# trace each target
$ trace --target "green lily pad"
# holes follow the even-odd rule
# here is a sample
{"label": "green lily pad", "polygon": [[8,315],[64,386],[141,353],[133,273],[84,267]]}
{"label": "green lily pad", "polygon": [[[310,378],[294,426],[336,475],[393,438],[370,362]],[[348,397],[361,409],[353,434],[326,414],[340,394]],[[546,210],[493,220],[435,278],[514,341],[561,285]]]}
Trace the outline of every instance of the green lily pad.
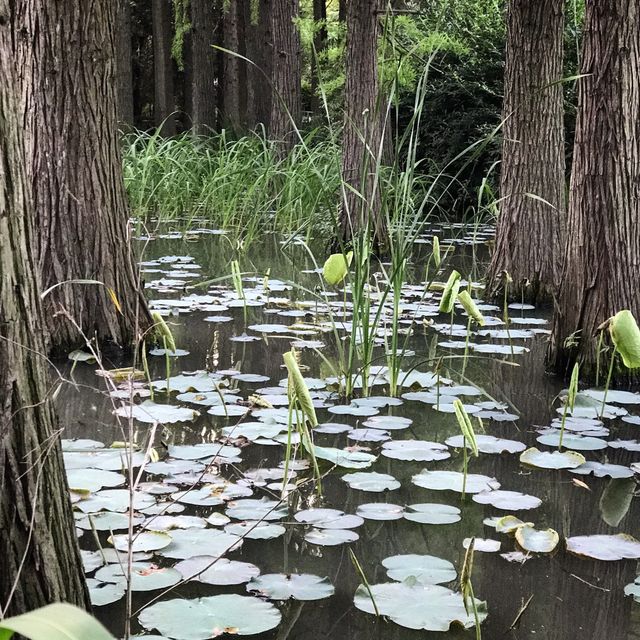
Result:
{"label": "green lily pad", "polygon": [[98,491],[104,487],[116,487],[125,484],[125,478],[123,474],[105,470],[88,468],[84,469],[71,469],[67,470],[67,477],[69,488],[74,490],[94,492]]}
{"label": "green lily pad", "polygon": [[309,574],[266,574],[252,579],[247,585],[247,591],[256,593],[272,600],[284,600],[293,599],[303,601],[312,601],[326,598],[332,596],[335,590],[328,578]]}
{"label": "green lily pad", "polygon": [[498,533],[512,533],[516,531],[521,527],[530,524],[533,526],[532,523],[526,523],[520,519],[515,516],[511,515],[507,515],[503,517],[496,519],[495,524],[495,528]]}
{"label": "green lily pad", "polygon": [[[524,443],[517,441],[499,438],[493,436],[480,434],[475,437],[479,452],[490,454],[515,453],[522,451],[527,447]],[[462,435],[455,435],[444,441],[449,447],[462,448],[464,439]],[[467,441],[467,448],[471,448],[471,444]]]}
{"label": "green lily pad", "polygon": [[[143,532],[134,533],[131,545],[133,552],[145,552],[156,551],[164,548],[172,543],[172,536],[165,532],[159,531],[141,531]],[[118,534],[109,537],[108,542],[112,544],[117,551],[127,551],[129,547],[129,538],[128,534]]]}
{"label": "green lily pad", "polygon": [[613,535],[592,535],[578,536],[567,538],[566,542],[568,551],[576,555],[607,561],[613,561],[623,559],[636,559],[640,558],[640,542],[633,537],[627,534],[622,533]]}
{"label": "green lily pad", "polygon": [[219,557],[242,546],[242,539],[219,530],[211,529],[187,529],[185,530],[174,530],[171,535],[172,539],[171,544],[160,550],[159,554],[165,557],[184,560],[199,555],[206,551],[207,555]]}
{"label": "green lily pad", "polygon": [[633,596],[634,600],[640,603],[640,576],[634,580],[634,582],[629,584],[625,586],[624,590],[625,596]]}
{"label": "green lily pad", "polygon": [[293,518],[298,522],[306,524],[310,524],[319,529],[350,529],[360,527],[363,523],[362,518],[356,515],[348,514],[336,509],[320,508],[312,508],[297,512]]}
{"label": "green lily pad", "polygon": [[218,585],[235,585],[245,583],[259,575],[260,571],[257,566],[249,563],[220,558],[213,556],[204,555],[192,557],[175,564],[175,568],[186,581],[194,579],[205,584]]}
{"label": "green lily pad", "polygon": [[[412,477],[412,483],[423,488],[434,490],[449,490],[458,492],[462,492],[464,481],[463,473],[452,471],[430,471],[426,469]],[[468,474],[466,480],[466,485],[465,490],[467,494],[479,493],[488,489],[497,489],[501,486],[495,478],[477,474]]]}
{"label": "green lily pad", "polygon": [[245,538],[250,539],[257,539],[264,540],[277,538],[284,534],[287,530],[281,525],[267,522],[255,521],[246,521],[242,522],[235,522],[225,526],[225,532]]}
{"label": "green lily pad", "polygon": [[446,459],[451,456],[446,445],[434,442],[415,440],[392,440],[394,441],[385,442],[382,446],[381,454],[386,457],[399,460],[427,462]]}
{"label": "green lily pad", "polygon": [[[176,584],[182,580],[182,575],[174,568],[160,568],[151,563],[143,563],[137,562],[132,564],[131,581],[131,589],[134,591],[147,591],[167,588]],[[96,579],[113,584],[126,583],[125,573],[126,567],[119,564],[110,564],[98,570],[95,575]]]}
{"label": "green lily pad", "polygon": [[361,469],[369,467],[377,459],[376,456],[360,451],[348,451],[335,448],[317,446],[313,444],[313,451],[316,458],[326,460],[338,466],[345,468]]}
{"label": "green lily pad", "polygon": [[226,633],[237,635],[252,635],[262,633],[277,627],[281,619],[281,614],[275,606],[258,598],[233,594],[226,594],[195,599],[172,599],[158,602],[144,609],[138,619],[142,627],[148,630],[157,629],[161,634],[176,640],[205,640]]}
{"label": "green lily pad", "polygon": [[342,476],[342,480],[347,483],[350,488],[368,492],[383,492],[389,490],[399,489],[402,484],[391,475],[374,472],[369,473],[365,472],[356,472]]}
{"label": "green lily pad", "polygon": [[138,405],[125,405],[115,410],[115,414],[121,417],[127,418],[132,418],[140,422],[149,423],[170,424],[180,422],[186,422],[194,420],[199,414],[197,411],[184,407],[161,404],[158,404],[149,400],[146,400]]}
{"label": "green lily pad", "polygon": [[520,462],[524,464],[538,468],[549,469],[575,469],[583,465],[586,461],[585,457],[581,454],[574,451],[552,451],[554,452],[541,451],[534,447],[526,450],[520,456]]}
{"label": "green lily pad", "polygon": [[[76,521],[76,526],[85,530],[91,530],[94,528],[98,531],[112,531],[128,529],[129,521],[129,515],[122,513],[104,511],[97,513],[88,515]],[[133,516],[134,525],[139,524],[143,519],[138,516]]]}
{"label": "green lily pad", "polygon": [[348,529],[321,529],[313,528],[306,532],[304,539],[309,543],[321,546],[335,546],[346,543],[354,542],[359,539],[359,535]]}
{"label": "green lily pad", "polygon": [[[406,628],[431,631],[448,631],[453,622],[470,629],[475,624],[472,612],[466,613],[462,595],[439,585],[424,585],[393,582],[374,585],[370,586],[371,595],[364,585],[359,585],[354,598],[355,607],[370,614],[376,613],[372,600],[374,600],[379,614]],[[486,618],[484,601],[476,600],[480,621]]]}
{"label": "green lily pad", "polygon": [[473,496],[473,500],[480,504],[488,504],[498,509],[509,510],[527,510],[539,507],[543,502],[537,497],[513,491],[497,490],[492,491],[484,491]]}
{"label": "green lily pad", "polygon": [[559,542],[559,535],[554,529],[539,530],[535,529],[531,524],[525,524],[516,529],[515,534],[516,541],[523,550],[533,553],[551,553],[557,546]]}
{"label": "green lily pad", "polygon": [[427,585],[435,585],[453,581],[456,577],[456,570],[451,562],[434,556],[426,555],[405,554],[392,556],[383,560],[382,564],[387,570],[388,577],[397,581],[404,582],[408,577],[413,577],[418,584]]}
{"label": "green lily pad", "polygon": [[400,519],[404,516],[404,508],[398,505],[387,503],[368,503],[359,505],[356,510],[356,516],[367,519],[381,521],[388,521]]}
{"label": "green lily pad", "polygon": [[229,502],[226,511],[226,515],[237,520],[256,520],[273,521],[285,518],[288,514],[288,508],[287,504],[279,501],[273,500],[264,497],[260,499],[243,499]]}
{"label": "green lily pad", "polygon": [[445,504],[433,503],[420,503],[407,506],[404,518],[408,520],[422,524],[430,524],[434,525],[447,524],[451,524],[461,520],[461,512],[459,508]]}
{"label": "green lily pad", "polygon": [[576,468],[571,470],[571,473],[583,475],[593,474],[596,477],[610,477],[614,479],[618,479],[629,478],[633,476],[633,471],[631,468],[621,465],[605,463],[601,463],[593,461],[588,461]]}
{"label": "green lily pad", "polygon": [[[563,447],[573,450],[584,451],[599,450],[607,447],[607,441],[602,439],[589,436],[584,436],[577,434],[573,434],[565,432],[562,441]],[[553,447],[558,447],[560,444],[560,431],[546,433],[538,437],[537,441],[542,444]]]}
{"label": "green lily pad", "polygon": [[101,582],[93,578],[87,578],[87,584],[92,605],[97,607],[114,603],[124,597],[126,586],[124,583],[109,583]]}

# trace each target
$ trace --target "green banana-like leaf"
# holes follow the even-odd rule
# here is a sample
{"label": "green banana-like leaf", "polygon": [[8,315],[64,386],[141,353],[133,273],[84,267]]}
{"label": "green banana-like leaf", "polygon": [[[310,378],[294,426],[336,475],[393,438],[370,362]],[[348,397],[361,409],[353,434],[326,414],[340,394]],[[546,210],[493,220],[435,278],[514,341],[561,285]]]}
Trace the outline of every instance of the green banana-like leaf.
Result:
{"label": "green banana-like leaf", "polygon": [[312,428],[317,426],[318,422],[312,400],[310,394],[298,365],[295,352],[292,348],[292,350],[283,354],[284,363],[289,374],[289,383],[292,387],[300,407],[309,423],[311,424]]}
{"label": "green banana-like leaf", "polygon": [[25,614],[0,620],[0,640],[9,640],[16,633],[31,640],[114,640],[113,636],[108,632],[104,626],[86,612],[75,606],[64,603],[55,603],[30,612]]}
{"label": "green banana-like leaf", "polygon": [[441,263],[441,253],[440,248],[439,237],[434,235],[432,239],[432,254],[435,267],[438,268]]}
{"label": "green banana-like leaf", "polygon": [[467,290],[463,290],[458,293],[458,300],[468,314],[478,325],[483,326],[485,325],[485,319]]}
{"label": "green banana-like leaf", "polygon": [[166,342],[167,348],[175,353],[176,349],[176,344],[172,333],[161,314],[157,311],[152,311],[151,316],[155,326],[155,330],[158,336]]}
{"label": "green banana-like leaf", "polygon": [[567,403],[568,407],[572,410],[574,409],[575,402],[579,388],[579,365],[576,361],[573,368],[568,392]]}
{"label": "green banana-like leaf", "polygon": [[459,399],[455,399],[453,403],[456,418],[463,436],[471,446],[473,455],[477,457],[479,452],[474,429],[469,416],[462,403]]}
{"label": "green banana-like leaf", "polygon": [[628,368],[636,368],[640,367],[640,330],[632,313],[628,310],[621,310],[609,320],[609,329],[612,340],[617,350],[621,355],[624,365]]}
{"label": "green banana-like leaf", "polygon": [[460,281],[461,276],[459,272],[453,269],[444,288],[439,308],[439,311],[443,313],[451,313],[453,309],[454,303],[459,291]]}
{"label": "green banana-like leaf", "polygon": [[341,253],[330,255],[328,259],[325,262],[323,268],[323,276],[326,282],[331,285],[335,285],[340,283],[345,278],[347,274],[353,258],[353,251],[349,251],[346,255]]}

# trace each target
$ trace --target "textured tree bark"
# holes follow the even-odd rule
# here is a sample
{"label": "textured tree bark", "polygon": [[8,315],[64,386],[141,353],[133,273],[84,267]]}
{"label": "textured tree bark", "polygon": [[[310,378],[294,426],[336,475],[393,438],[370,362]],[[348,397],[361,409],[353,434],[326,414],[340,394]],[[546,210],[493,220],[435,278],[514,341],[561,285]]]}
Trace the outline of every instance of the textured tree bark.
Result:
{"label": "textured tree bark", "polygon": [[156,127],[162,127],[162,135],[171,136],[176,134],[174,113],[175,109],[175,102],[173,72],[173,61],[171,56],[172,34],[172,19],[171,15],[172,5],[168,0],[152,0],[152,19],[154,66],[154,116]]}
{"label": "textured tree bark", "polygon": [[300,38],[296,21],[299,15],[299,0],[273,0],[271,9],[273,48],[272,78],[273,90],[271,102],[270,129],[270,138],[279,143],[280,153],[284,155],[296,144],[298,139],[295,129],[300,124],[301,112],[301,83]]}
{"label": "textured tree bark", "polygon": [[0,109],[0,361],[0,553],[2,565],[0,573],[0,610],[6,615],[20,614],[55,601],[65,601],[89,609],[90,603],[84,579],[56,424],[47,379],[42,320],[35,262],[30,251],[31,209],[21,134],[22,130],[14,88],[17,79],[12,41],[11,11],[8,0],[0,0]]}
{"label": "textured tree bark", "polygon": [[[554,315],[549,357],[550,366],[559,373],[568,374],[575,361],[582,363],[581,378],[593,377],[597,359],[597,327],[621,309],[630,309],[638,319],[640,311],[637,280],[640,267],[640,10],[636,0],[587,0],[586,9],[581,74],[590,74],[579,80],[579,100],[570,191],[565,266]],[[619,381],[637,379],[637,370],[633,377],[620,371]]]}
{"label": "textured tree bark", "polygon": [[[224,84],[223,97],[223,123],[235,132],[239,132],[241,128],[240,97],[240,62],[238,57],[228,53],[224,53],[224,59],[223,80]],[[239,0],[231,0],[226,8],[224,15],[223,32],[224,48],[234,53],[239,53],[240,47],[238,32],[238,16],[241,9]]]}
{"label": "textured tree bark", "polygon": [[496,241],[487,279],[487,294],[495,298],[503,292],[506,271],[514,282],[508,285],[509,294],[518,299],[524,298],[534,302],[538,299],[549,299],[557,290],[562,261],[565,219],[565,163],[562,78],[563,72],[564,0],[510,0],[508,12],[502,157],[500,185],[500,213],[497,224]]}
{"label": "textured tree bark", "polygon": [[216,128],[216,90],[217,60],[216,51],[212,45],[217,44],[218,24],[219,17],[216,12],[216,4],[211,0],[191,0],[190,4],[191,16],[191,32],[192,62],[190,74],[192,113],[192,125],[195,132],[199,134],[210,132]]}
{"label": "textured tree bark", "polygon": [[248,101],[255,119],[255,124],[262,124],[267,132],[269,131],[271,111],[272,93],[270,82],[273,72],[273,43],[271,19],[270,13],[271,7],[270,0],[258,0],[258,10],[257,21],[254,20],[247,40],[248,56],[257,67],[250,67],[248,81]]}
{"label": "textured tree bark", "polygon": [[321,103],[318,95],[319,81],[319,69],[318,60],[325,50],[327,45],[328,32],[327,31],[327,15],[326,0],[313,0],[313,17],[317,29],[314,34],[314,51],[312,55],[311,66],[311,74],[312,112],[316,115],[321,114]]}
{"label": "textured tree bark", "polygon": [[[114,49],[115,3],[72,3],[64,1],[16,0],[13,14],[14,44],[21,84],[27,170],[33,200],[36,230],[32,242],[36,262],[44,290],[64,282],[45,297],[45,314],[54,352],[64,352],[84,343],[74,323],[78,324],[87,337],[129,348],[135,339],[136,320],[144,330],[148,322],[148,313],[132,251],[117,132]],[[101,281],[105,286],[67,282],[87,279]],[[109,289],[117,296],[120,308],[115,305]]]}
{"label": "textured tree bark", "polygon": [[369,224],[376,241],[382,243],[384,236],[384,226],[381,214],[381,201],[376,171],[381,154],[382,130],[382,120],[379,108],[379,98],[377,52],[378,30],[378,3],[367,0],[352,0],[347,7],[346,81],[345,88],[345,117],[342,147],[342,179],[350,188],[345,187],[341,207],[341,231],[343,239],[347,241]]}
{"label": "textured tree bark", "polygon": [[131,18],[131,11],[130,0],[118,0],[117,9],[116,34],[117,96],[118,100],[117,104],[118,122],[123,129],[132,129],[134,122],[133,109],[132,43]]}

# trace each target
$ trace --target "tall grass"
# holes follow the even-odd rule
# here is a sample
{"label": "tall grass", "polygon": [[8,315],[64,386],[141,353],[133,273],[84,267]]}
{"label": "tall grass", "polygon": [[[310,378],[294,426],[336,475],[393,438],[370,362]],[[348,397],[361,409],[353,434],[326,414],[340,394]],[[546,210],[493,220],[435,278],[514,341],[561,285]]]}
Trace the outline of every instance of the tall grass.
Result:
{"label": "tall grass", "polygon": [[260,132],[233,140],[224,132],[207,136],[197,136],[188,132],[168,140],[155,133],[135,132],[125,136],[123,143],[124,176],[133,215],[142,219],[153,217],[187,228],[205,219],[209,223],[231,232],[236,231],[249,238],[259,232],[278,231],[288,233],[333,226],[341,180],[339,170],[339,147],[331,136],[321,136],[319,131],[311,132],[286,158],[279,158],[273,145]]}

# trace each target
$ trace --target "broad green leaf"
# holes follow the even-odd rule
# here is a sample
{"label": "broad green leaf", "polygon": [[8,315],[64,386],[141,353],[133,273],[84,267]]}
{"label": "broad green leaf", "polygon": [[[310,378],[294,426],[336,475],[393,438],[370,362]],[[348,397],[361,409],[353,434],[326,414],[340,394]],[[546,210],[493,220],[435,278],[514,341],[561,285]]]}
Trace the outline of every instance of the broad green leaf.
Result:
{"label": "broad green leaf", "polygon": [[79,608],[65,603],[55,603],[19,616],[5,619],[0,621],[0,640],[7,640],[17,633],[31,640],[105,640],[114,640],[113,636],[100,623],[87,613]]}
{"label": "broad green leaf", "polygon": [[346,255],[341,253],[337,254],[332,254],[325,262],[323,268],[323,276],[326,282],[331,285],[339,284],[346,276],[353,257],[353,252],[349,251]]}
{"label": "broad green leaf", "polygon": [[461,431],[471,448],[473,455],[477,457],[479,452],[474,430],[469,416],[465,409],[463,404],[460,400],[456,398],[453,403],[456,418],[458,422]]}
{"label": "broad green leaf", "polygon": [[609,329],[612,340],[617,350],[621,355],[624,365],[628,368],[636,368],[640,367],[640,330],[632,313],[628,310],[622,310],[611,318],[609,324]]}
{"label": "broad green leaf", "polygon": [[463,290],[458,293],[458,300],[470,317],[481,326],[485,326],[485,319],[467,290]]}
{"label": "broad green leaf", "polygon": [[439,237],[434,235],[432,239],[432,254],[434,262],[435,267],[438,268],[441,263],[441,255],[440,248]]}
{"label": "broad green leaf", "polygon": [[155,326],[156,333],[161,340],[163,340],[169,350],[175,353],[176,349],[176,344],[172,333],[161,314],[157,311],[152,311],[151,316]]}
{"label": "broad green leaf", "polygon": [[439,311],[443,313],[451,313],[453,309],[454,303],[459,291],[460,281],[461,276],[459,272],[455,270],[453,270],[450,275],[448,280],[445,285],[439,307]]}

